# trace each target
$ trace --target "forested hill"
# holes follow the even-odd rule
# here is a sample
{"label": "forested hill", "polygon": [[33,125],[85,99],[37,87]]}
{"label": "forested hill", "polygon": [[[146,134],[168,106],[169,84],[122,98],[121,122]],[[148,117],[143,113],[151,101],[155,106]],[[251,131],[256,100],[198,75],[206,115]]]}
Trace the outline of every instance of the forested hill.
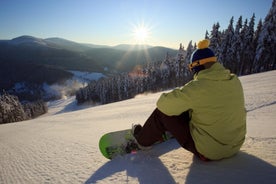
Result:
{"label": "forested hill", "polygon": [[134,68],[134,66],[157,61],[163,60],[167,52],[174,56],[178,51],[163,47],[140,46],[140,47],[133,45],[121,45],[113,47],[104,46],[87,44],[82,44],[59,38],[51,38],[43,39],[30,36],[21,36],[10,40],[0,40],[0,62],[15,62],[36,64],[53,66],[68,70],[75,70],[95,72],[117,72],[128,71]]}

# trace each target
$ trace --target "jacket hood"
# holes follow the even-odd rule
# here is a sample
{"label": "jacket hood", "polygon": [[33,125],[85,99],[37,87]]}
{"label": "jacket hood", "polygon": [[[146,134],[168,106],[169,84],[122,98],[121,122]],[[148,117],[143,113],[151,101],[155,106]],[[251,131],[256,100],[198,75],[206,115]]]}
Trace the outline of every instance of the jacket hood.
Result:
{"label": "jacket hood", "polygon": [[230,72],[230,70],[226,70],[220,63],[216,62],[209,68],[201,71],[197,74],[194,77],[195,81],[196,79],[200,79],[217,80],[215,81],[224,80],[228,80],[232,78],[232,76]]}

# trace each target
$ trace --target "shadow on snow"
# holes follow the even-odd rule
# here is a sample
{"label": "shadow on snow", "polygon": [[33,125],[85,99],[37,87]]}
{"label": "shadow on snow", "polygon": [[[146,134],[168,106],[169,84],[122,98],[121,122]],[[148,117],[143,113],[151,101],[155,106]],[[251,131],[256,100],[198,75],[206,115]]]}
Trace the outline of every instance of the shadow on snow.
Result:
{"label": "shadow on snow", "polygon": [[133,177],[137,177],[139,183],[160,183],[160,181],[168,184],[171,183],[175,183],[175,182],[169,171],[166,167],[158,157],[174,149],[178,149],[179,147],[178,143],[174,140],[170,140],[160,144],[156,145],[153,149],[146,151],[139,152],[136,154],[130,154],[120,157],[118,157],[110,161],[109,161],[96,171],[85,183],[86,184],[96,183],[96,182],[113,175],[118,172],[126,171],[127,178],[123,179],[120,182],[128,183],[128,176]]}
{"label": "shadow on snow", "polygon": [[[192,162],[189,168],[189,172],[187,176],[183,175],[183,180],[186,180],[186,184],[191,184],[198,183],[196,184],[224,183],[222,184],[233,183],[274,183],[276,180],[276,167],[268,163],[261,159],[242,151],[240,151],[236,156],[218,161],[204,162],[194,157]],[[176,182],[168,169],[158,157],[181,146],[173,139],[161,144],[155,146],[154,149],[147,151],[140,152],[136,154],[131,154],[113,159],[114,160],[109,161],[101,167],[94,173],[91,176],[84,184],[87,184],[95,183],[111,176],[116,173],[125,171],[127,176],[119,181],[127,183],[130,181],[127,177],[136,177],[140,183],[164,183],[168,184]]]}

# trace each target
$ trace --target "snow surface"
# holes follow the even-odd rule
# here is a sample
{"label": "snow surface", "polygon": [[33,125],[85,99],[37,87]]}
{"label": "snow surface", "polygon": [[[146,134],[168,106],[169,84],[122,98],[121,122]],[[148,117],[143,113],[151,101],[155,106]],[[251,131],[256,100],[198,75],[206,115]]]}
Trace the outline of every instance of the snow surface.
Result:
{"label": "snow surface", "polygon": [[245,143],[238,154],[234,157],[220,161],[204,162],[194,158],[192,154],[179,147],[175,139],[156,146],[151,150],[121,157],[109,161],[100,154],[98,147],[98,139],[105,133],[130,128],[132,123],[143,123],[155,107],[155,103],[161,93],[140,95],[133,99],[100,106],[77,106],[74,97],[49,103],[49,113],[36,119],[27,121],[0,125],[0,183],[6,184],[13,183],[113,183],[182,183],[192,184],[204,183],[208,184],[219,183],[276,183],[276,82],[276,71],[240,77],[245,91],[247,115],[247,135]]}
{"label": "snow surface", "polygon": [[101,78],[105,77],[105,75],[101,73],[95,72],[87,72],[77,71],[71,70],[68,72],[72,72],[70,73],[74,74],[74,79],[75,79],[81,82],[86,82],[86,83],[91,81],[94,80],[99,80]]}
{"label": "snow surface", "polygon": [[[60,84],[56,83],[51,85],[49,85],[45,83],[43,85],[43,89],[46,93],[45,98],[53,98],[53,97],[65,99],[71,96],[76,91],[83,87],[85,87],[90,81],[94,80],[98,80],[106,76],[101,73],[94,72],[90,72],[72,71],[72,70],[68,72],[71,72],[74,76],[70,79],[66,80],[65,82]],[[27,90],[24,84],[26,83],[16,83],[14,89],[19,92],[25,90]]]}

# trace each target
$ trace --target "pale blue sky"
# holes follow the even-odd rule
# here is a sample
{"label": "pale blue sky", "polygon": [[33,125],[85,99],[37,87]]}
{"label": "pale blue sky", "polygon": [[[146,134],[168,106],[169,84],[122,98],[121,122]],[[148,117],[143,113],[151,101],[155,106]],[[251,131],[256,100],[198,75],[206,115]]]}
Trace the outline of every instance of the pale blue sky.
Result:
{"label": "pale blue sky", "polygon": [[180,42],[186,47],[189,41],[197,42],[204,37],[206,30],[210,31],[214,23],[219,22],[222,29],[226,29],[229,23],[230,18],[234,16],[234,24],[240,16],[250,19],[255,12],[256,18],[256,25],[260,18],[264,19],[268,12],[272,4],[272,0],[189,0],[0,0],[0,39],[11,39],[23,35],[29,35],[41,38],[59,37],[78,42],[109,45],[125,44],[123,43],[133,44],[137,43],[133,35],[134,28],[143,25],[149,30],[149,36],[145,39],[144,43],[155,46],[164,46],[178,49]]}

